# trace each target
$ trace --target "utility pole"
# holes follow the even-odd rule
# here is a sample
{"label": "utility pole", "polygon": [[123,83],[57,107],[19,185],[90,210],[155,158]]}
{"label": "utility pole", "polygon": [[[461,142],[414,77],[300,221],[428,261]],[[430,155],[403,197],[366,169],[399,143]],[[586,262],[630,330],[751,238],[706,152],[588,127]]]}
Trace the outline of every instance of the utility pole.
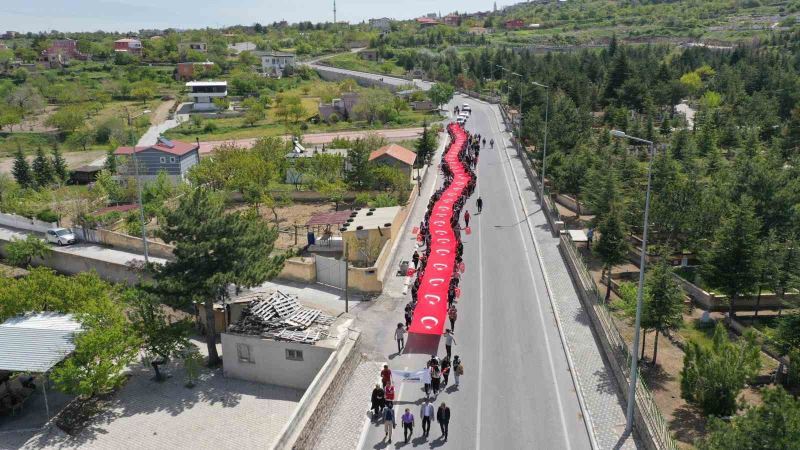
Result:
{"label": "utility pole", "polygon": [[337,15],[336,5],[336,1],[334,0],[333,3],[333,10],[334,24],[338,23],[337,22],[337,20],[336,13]]}
{"label": "utility pole", "polygon": [[545,192],[545,178],[546,164],[547,148],[548,126],[549,104],[549,93],[550,89],[549,86],[533,81],[532,84],[536,86],[544,88],[546,93],[545,125],[544,126],[544,141],[542,162],[541,191],[540,200],[541,198],[542,205],[544,205]]}

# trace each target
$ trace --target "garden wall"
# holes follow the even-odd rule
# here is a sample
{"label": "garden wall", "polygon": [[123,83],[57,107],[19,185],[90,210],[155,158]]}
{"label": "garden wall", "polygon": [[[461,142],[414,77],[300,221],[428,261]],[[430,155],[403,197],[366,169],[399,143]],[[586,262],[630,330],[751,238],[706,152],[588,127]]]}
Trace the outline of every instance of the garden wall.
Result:
{"label": "garden wall", "polygon": [[58,227],[57,222],[50,223],[28,218],[14,214],[4,213],[0,213],[0,225],[14,228],[22,230],[35,231],[41,233],[45,233],[48,229]]}

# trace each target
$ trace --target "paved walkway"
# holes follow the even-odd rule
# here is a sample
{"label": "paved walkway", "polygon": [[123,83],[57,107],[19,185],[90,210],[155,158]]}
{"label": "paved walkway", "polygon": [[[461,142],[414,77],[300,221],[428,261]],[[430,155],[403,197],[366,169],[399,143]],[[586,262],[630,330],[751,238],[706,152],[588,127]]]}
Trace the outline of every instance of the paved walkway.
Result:
{"label": "paved walkway", "polygon": [[[539,260],[543,267],[548,289],[577,379],[586,412],[598,447],[604,449],[637,448],[634,439],[624,434],[625,424],[624,401],[619,393],[619,389],[595,341],[589,318],[580,301],[565,263],[558,248],[559,238],[553,237],[546,219],[539,206],[537,195],[532,190],[522,163],[513,147],[508,146],[510,136],[504,135],[508,158],[514,183],[519,183],[523,206],[533,233]],[[499,111],[495,106],[495,119],[503,126]]]}

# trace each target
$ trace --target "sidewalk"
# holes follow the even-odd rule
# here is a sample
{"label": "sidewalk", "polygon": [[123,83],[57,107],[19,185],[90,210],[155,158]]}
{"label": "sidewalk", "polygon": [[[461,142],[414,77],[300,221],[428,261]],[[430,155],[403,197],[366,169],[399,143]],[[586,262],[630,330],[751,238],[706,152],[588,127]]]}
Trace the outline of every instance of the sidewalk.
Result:
{"label": "sidewalk", "polygon": [[[538,198],[530,187],[530,183],[517,153],[510,145],[510,136],[504,132],[510,163],[520,194],[528,214],[533,213],[529,219],[538,255],[544,272],[555,313],[560,323],[561,333],[574,370],[583,404],[598,448],[605,449],[630,449],[639,447],[634,437],[625,435],[625,403],[617,385],[595,341],[589,317],[582,307],[565,263],[558,248],[559,238],[553,237],[546,219],[538,205]],[[493,107],[499,126],[504,129],[498,108]]]}

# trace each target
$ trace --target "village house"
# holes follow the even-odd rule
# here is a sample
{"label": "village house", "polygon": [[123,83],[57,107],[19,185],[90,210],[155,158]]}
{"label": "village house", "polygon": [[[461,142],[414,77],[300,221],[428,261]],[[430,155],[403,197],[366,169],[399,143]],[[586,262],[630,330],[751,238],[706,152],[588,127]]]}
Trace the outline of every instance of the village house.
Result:
{"label": "village house", "polygon": [[521,19],[511,19],[513,20],[506,21],[504,24],[506,29],[515,30],[525,28],[525,24],[523,20]]}
{"label": "village house", "polygon": [[85,61],[90,59],[89,55],[78,51],[77,46],[77,41],[70,39],[63,39],[61,40],[54,40],[49,48],[43,51],[41,55],[41,60],[48,63],[52,67],[60,65],[67,65],[72,59]]}
{"label": "village house", "polygon": [[190,50],[203,53],[207,53],[207,44],[204,42],[187,42],[183,43],[178,43],[178,48],[179,52],[184,53]]}
{"label": "village house", "polygon": [[378,61],[379,56],[378,51],[377,49],[365,49],[360,51],[359,50],[358,54],[360,58],[369,61]]}
{"label": "village house", "polygon": [[385,18],[372,19],[368,20],[371,27],[384,32],[390,32],[391,28],[392,19],[383,17]]}
{"label": "village house", "polygon": [[139,39],[129,38],[125,38],[114,41],[114,51],[128,53],[134,55],[141,55],[142,51],[142,44]]}
{"label": "village house", "polygon": [[175,77],[177,81],[188,81],[195,80],[198,78],[202,78],[205,73],[212,69],[215,65],[215,63],[208,61],[204,62],[186,62],[177,64]]}
{"label": "village house", "polygon": [[113,154],[117,160],[117,175],[123,177],[136,176],[136,165],[138,165],[138,176],[145,180],[153,180],[162,170],[175,183],[183,180],[191,167],[199,163],[199,143],[190,143],[169,140],[160,136],[155,145],[143,146],[132,147],[128,146],[118,147]]}
{"label": "village house", "polygon": [[459,26],[461,21],[460,17],[456,14],[448,14],[448,15],[442,18],[442,20],[445,25],[452,26]]}
{"label": "village house", "polygon": [[349,119],[355,106],[358,104],[359,98],[359,94],[356,92],[346,92],[341,95],[341,98],[333,99],[331,103],[326,104],[322,103],[319,106],[319,113],[320,119],[327,122],[332,120],[332,116],[336,115],[337,119],[344,120]]}
{"label": "village house", "polygon": [[417,155],[412,151],[405,148],[397,144],[389,144],[372,152],[369,157],[369,161],[379,165],[384,165],[398,169],[409,179],[411,178],[411,172]]}
{"label": "village house", "polygon": [[422,28],[427,28],[442,24],[438,20],[428,17],[421,17],[416,19],[416,21],[420,26]]}
{"label": "village house", "polygon": [[188,90],[187,95],[193,100],[192,109],[198,111],[211,111],[217,109],[213,102],[214,98],[225,98],[227,95],[227,81],[190,81],[185,84]]}
{"label": "village house", "polygon": [[296,57],[295,54],[291,53],[275,51],[269,51],[265,52],[253,52],[254,55],[260,58],[261,62],[261,72],[267,76],[277,77],[280,78],[283,74],[286,67],[294,66]]}

